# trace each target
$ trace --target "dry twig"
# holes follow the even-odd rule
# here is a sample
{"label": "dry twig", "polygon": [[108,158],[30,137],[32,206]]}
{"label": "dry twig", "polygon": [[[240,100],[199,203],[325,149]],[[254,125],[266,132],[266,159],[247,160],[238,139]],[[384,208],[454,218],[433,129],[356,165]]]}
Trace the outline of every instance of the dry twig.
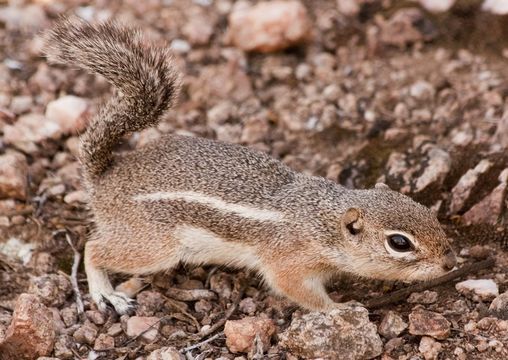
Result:
{"label": "dry twig", "polygon": [[371,299],[365,303],[367,308],[378,308],[393,303],[401,301],[414,292],[420,292],[435,287],[470,273],[479,271],[479,270],[493,266],[495,262],[494,258],[489,258],[485,260],[464,266],[443,276],[423,283],[417,284],[401,289],[379,298]]}
{"label": "dry twig", "polygon": [[74,259],[70,279],[73,290],[75,294],[78,314],[81,317],[84,313],[84,306],[78,284],[77,277],[78,270],[81,259],[81,255],[79,251],[75,247],[72,241],[68,232],[65,233],[66,240],[72,249],[74,253]]}

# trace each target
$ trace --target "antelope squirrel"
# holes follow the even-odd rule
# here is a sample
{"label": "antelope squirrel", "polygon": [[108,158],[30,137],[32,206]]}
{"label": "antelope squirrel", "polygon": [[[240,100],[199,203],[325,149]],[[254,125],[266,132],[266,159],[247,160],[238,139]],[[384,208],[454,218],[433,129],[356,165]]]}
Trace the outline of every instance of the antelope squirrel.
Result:
{"label": "antelope squirrel", "polygon": [[77,66],[103,76],[120,91],[95,116],[81,139],[79,159],[82,165],[84,184],[89,194],[96,227],[85,247],[84,261],[91,296],[101,310],[105,310],[109,302],[120,315],[130,311],[134,302],[124,294],[114,290],[107,276],[107,271],[131,274],[148,274],[171,269],[179,263],[231,265],[256,270],[273,290],[307,309],[328,310],[336,306],[326,293],[324,283],[337,273],[348,273],[367,278],[408,281],[429,279],[441,275],[455,267],[455,256],[435,215],[427,208],[381,183],[367,190],[351,190],[326,179],[298,173],[268,155],[242,146],[199,138],[170,135],[144,147],[121,156],[112,154],[114,147],[125,134],[156,125],[164,113],[174,104],[179,88],[179,77],[172,65],[168,51],[146,43],[139,32],[110,22],[92,25],[84,21],[67,19],[59,22],[45,37],[45,53],[50,61]]}

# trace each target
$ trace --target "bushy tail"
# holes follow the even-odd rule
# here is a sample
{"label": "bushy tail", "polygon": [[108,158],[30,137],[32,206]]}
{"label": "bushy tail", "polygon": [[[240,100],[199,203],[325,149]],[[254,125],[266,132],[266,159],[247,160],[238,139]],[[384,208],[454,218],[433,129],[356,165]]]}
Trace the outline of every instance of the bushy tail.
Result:
{"label": "bushy tail", "polygon": [[171,58],[166,49],[157,48],[151,44],[144,44],[141,32],[123,27],[112,22],[107,22],[96,25],[92,25],[80,19],[64,19],[57,23],[55,27],[46,34],[44,51],[50,61],[79,67],[103,76],[120,91],[97,114],[81,138],[80,158],[84,171],[85,181],[92,181],[100,177],[112,162],[112,150],[124,134],[156,125],[160,120],[161,115],[172,106],[179,89],[179,78],[171,62]]}

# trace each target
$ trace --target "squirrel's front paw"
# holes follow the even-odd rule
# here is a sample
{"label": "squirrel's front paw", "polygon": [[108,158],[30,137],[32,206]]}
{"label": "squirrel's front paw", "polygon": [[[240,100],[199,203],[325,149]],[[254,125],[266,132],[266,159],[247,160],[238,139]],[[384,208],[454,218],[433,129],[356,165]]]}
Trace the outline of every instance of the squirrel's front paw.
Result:
{"label": "squirrel's front paw", "polygon": [[119,315],[130,314],[134,314],[137,304],[135,300],[130,298],[126,295],[120,292],[114,292],[110,294],[103,294],[100,300],[96,301],[98,308],[101,312],[106,312],[109,304],[114,308],[115,312]]}

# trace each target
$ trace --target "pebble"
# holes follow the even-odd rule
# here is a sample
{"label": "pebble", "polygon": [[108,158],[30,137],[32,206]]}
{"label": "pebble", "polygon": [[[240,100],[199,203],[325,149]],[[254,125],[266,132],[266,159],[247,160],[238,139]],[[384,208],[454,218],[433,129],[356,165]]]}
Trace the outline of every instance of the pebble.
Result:
{"label": "pebble", "polygon": [[439,357],[438,356],[442,349],[442,345],[431,337],[425,336],[424,335],[421,339],[419,347],[420,354],[421,352],[426,360],[435,360]]}
{"label": "pebble", "polygon": [[115,341],[113,337],[107,334],[99,334],[99,335],[95,341],[94,346],[94,350],[98,351],[115,348],[114,347],[115,345]]}
{"label": "pebble", "polygon": [[15,146],[21,150],[28,153],[33,153],[38,150],[37,143],[50,139],[58,139],[61,135],[61,130],[58,124],[47,120],[43,115],[34,113],[29,113],[18,118],[18,119],[14,125],[7,125],[3,127],[4,134],[3,138],[6,144],[10,144]]}
{"label": "pebble", "polygon": [[0,198],[5,197],[13,198],[21,200],[25,200],[27,195],[28,164],[25,156],[20,153],[12,151],[0,156]]}
{"label": "pebble", "polygon": [[271,339],[276,329],[272,320],[267,318],[255,317],[246,317],[239,320],[228,320],[225,324],[224,331],[226,338],[226,345],[231,352],[238,353],[238,352],[247,353],[256,348],[256,338],[260,339],[259,340],[264,353],[269,349]]}
{"label": "pebble", "polygon": [[301,2],[296,0],[284,1],[275,0],[268,2],[261,2],[253,6],[236,6],[229,16],[229,32],[233,44],[240,49],[247,51],[272,52],[284,49],[302,42],[308,38],[310,31],[310,21],[306,9]]}
{"label": "pebble", "polygon": [[455,287],[458,292],[475,301],[488,301],[492,300],[499,295],[498,285],[491,279],[482,279],[472,280],[472,279],[457,283]]}
{"label": "pebble", "polygon": [[14,113],[18,115],[25,113],[29,111],[33,105],[33,101],[31,96],[22,95],[20,96],[16,96],[12,98],[10,106],[10,110]]}
{"label": "pebble", "polygon": [[138,305],[137,311],[137,315],[144,316],[153,316],[159,311],[163,310],[166,300],[162,294],[158,292],[154,291],[143,291],[138,294],[136,298]]}
{"label": "pebble", "polygon": [[160,319],[156,317],[148,317],[134,316],[127,319],[126,333],[130,338],[140,336],[140,339],[148,343],[150,343],[156,340],[159,331],[160,323]]}
{"label": "pebble", "polygon": [[497,15],[503,15],[508,14],[508,2],[505,0],[485,0],[482,5],[482,10],[490,12]]}
{"label": "pebble", "polygon": [[437,13],[444,12],[448,11],[454,4],[456,0],[418,0],[421,6],[427,10],[431,12]]}
{"label": "pebble", "polygon": [[489,310],[492,314],[500,319],[508,320],[508,291],[505,292],[497,296],[492,302],[489,308]]}
{"label": "pebble", "polygon": [[[369,321],[367,309],[355,302],[348,302],[327,313],[317,312],[312,312],[305,314],[293,314],[293,319],[288,329],[279,336],[281,346],[288,349],[292,354],[301,358],[336,358],[339,353],[343,359],[370,359],[380,355],[383,349],[383,344],[377,332],[376,326]],[[350,345],[354,340],[354,346]]]}
{"label": "pebble", "polygon": [[438,299],[438,293],[434,291],[426,290],[422,292],[419,292],[411,293],[407,300],[408,303],[429,304],[434,304]]}
{"label": "pebble", "polygon": [[445,340],[450,334],[450,322],[442,315],[438,313],[429,311],[422,309],[416,309],[409,314],[409,333],[413,335],[425,335],[433,337],[439,340]]}
{"label": "pebble", "polygon": [[398,337],[409,325],[396,313],[390,310],[383,318],[379,326],[378,331],[384,338],[390,339]]}
{"label": "pebble", "polygon": [[404,8],[399,10],[398,10],[387,20],[380,24],[380,29],[379,40],[382,44],[400,47],[404,47],[409,44],[420,41],[425,41],[430,40],[437,35],[435,28],[428,18],[426,18],[421,10],[416,8]]}
{"label": "pebble", "polygon": [[436,91],[433,85],[426,81],[419,80],[410,87],[410,94],[411,96],[420,100],[429,100],[433,98],[435,94]]}
{"label": "pebble", "polygon": [[252,315],[256,312],[257,306],[255,301],[250,297],[245,297],[247,298],[242,299],[239,304],[239,310],[246,314],[251,315]]}
{"label": "pebble", "polygon": [[86,191],[82,190],[77,190],[69,193],[64,196],[64,202],[68,204],[81,203],[87,203],[88,201],[88,195]]}
{"label": "pebble", "polygon": [[147,356],[146,360],[177,360],[184,359],[183,355],[181,355],[177,349],[173,347],[163,347],[152,352]]}
{"label": "pebble", "polygon": [[31,279],[28,292],[39,297],[46,306],[59,307],[63,305],[66,299],[72,292],[72,287],[69,280],[66,276],[59,274],[49,274],[35,277]]}
{"label": "pebble", "polygon": [[98,332],[98,328],[92,323],[88,321],[86,321],[84,325],[81,326],[74,332],[73,336],[75,340],[79,343],[84,344],[93,345],[97,336]]}
{"label": "pebble", "polygon": [[37,296],[30,294],[20,294],[16,302],[11,323],[8,328],[4,341],[0,345],[0,353],[7,359],[32,359],[35,357],[50,355],[53,349],[55,338],[55,327],[52,312],[41,302]]}
{"label": "pebble", "polygon": [[46,108],[45,116],[48,120],[57,124],[61,133],[66,134],[71,134],[80,132],[85,129],[87,122],[87,117],[89,105],[87,100],[73,95],[66,95],[55,100],[49,103]]}

